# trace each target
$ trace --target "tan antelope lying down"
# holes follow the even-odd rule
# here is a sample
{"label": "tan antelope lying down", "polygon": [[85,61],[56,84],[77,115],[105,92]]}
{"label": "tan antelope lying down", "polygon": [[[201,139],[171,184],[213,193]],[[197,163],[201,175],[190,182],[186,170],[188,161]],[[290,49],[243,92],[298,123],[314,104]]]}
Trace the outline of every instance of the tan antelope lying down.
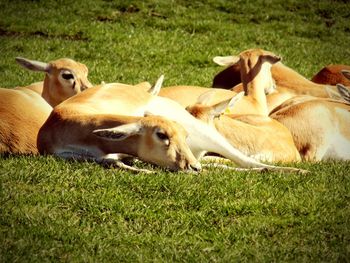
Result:
{"label": "tan antelope lying down", "polygon": [[[39,135],[39,144],[41,152],[65,156],[70,156],[94,158],[99,160],[104,159],[106,155],[110,154],[109,150],[105,147],[109,138],[96,139],[91,142],[92,131],[97,130],[115,128],[114,124],[111,123],[101,127],[99,118],[113,115],[117,117],[121,115],[126,116],[142,117],[149,114],[162,116],[168,119],[176,122],[183,126],[189,135],[186,140],[195,158],[198,159],[204,155],[206,151],[215,152],[233,161],[240,166],[250,168],[292,171],[300,171],[299,169],[287,167],[277,167],[260,163],[253,159],[246,156],[229,144],[226,139],[213,128],[198,120],[191,115],[179,104],[169,99],[153,95],[158,93],[163,79],[161,77],[152,91],[148,92],[141,87],[128,87],[124,85],[116,84],[109,84],[97,86],[75,96],[55,107],[47,122],[43,126]],[[128,148],[115,148],[112,153],[120,153]],[[190,164],[184,165],[196,169],[198,164],[189,161]],[[138,156],[141,158],[154,158],[150,155],[146,156]],[[102,138],[105,133],[101,132]],[[153,160],[147,159],[150,163]],[[179,166],[179,168],[187,168],[185,167]],[[58,129],[61,133],[57,133]]]}
{"label": "tan antelope lying down", "polygon": [[350,105],[345,103],[337,102],[330,99],[317,99],[310,97],[302,97],[300,96],[286,101],[272,112],[270,116],[285,125],[291,131],[295,144],[303,159],[310,161],[317,161],[329,159],[350,160]]}
{"label": "tan antelope lying down", "polygon": [[55,105],[86,88],[92,86],[87,79],[87,70],[86,66],[69,59],[61,59],[48,63],[29,60],[17,57],[17,61],[31,70],[42,71],[46,72],[44,83],[35,84],[25,87],[21,87],[13,89],[0,89],[0,153],[25,154],[37,154],[38,152],[36,144],[38,131],[46,120],[52,110],[51,106]]}
{"label": "tan antelope lying down", "polygon": [[197,104],[186,108],[193,116],[215,127],[232,145],[243,153],[259,161],[276,162],[293,162],[300,161],[300,155],[294,144],[291,134],[287,128],[277,121],[268,117],[256,115],[238,115],[223,114],[227,108],[233,107],[236,102],[243,96],[243,91],[230,100],[227,100],[212,106],[207,106],[206,102],[215,91],[210,91],[198,98]]}
{"label": "tan antelope lying down", "polygon": [[186,143],[186,138],[187,134],[182,126],[174,122],[159,116],[138,117],[109,114],[89,114],[88,111],[70,112],[66,109],[62,111],[61,108],[53,111],[48,121],[46,122],[39,135],[38,145],[40,152],[54,154],[59,157],[92,160],[100,162],[108,161],[112,161],[121,168],[137,171],[149,172],[147,170],[134,168],[125,164],[121,161],[126,155],[136,157],[144,161],[172,170],[200,170],[200,165],[195,158]]}
{"label": "tan antelope lying down", "polygon": [[83,64],[67,58],[62,58],[48,63],[17,57],[16,60],[19,64],[28,69],[34,71],[38,71],[46,73],[43,82],[35,83],[25,87],[21,87],[15,88],[20,90],[29,89],[38,93],[53,107],[70,97],[92,86],[92,84],[87,80],[88,72],[88,68]]}
{"label": "tan antelope lying down", "polygon": [[[270,110],[276,107],[284,101],[296,95],[309,95],[322,98],[330,98],[330,93],[337,94],[338,92],[336,86],[319,84],[313,82],[307,79],[306,78],[280,62],[274,64],[271,68],[272,75],[271,79],[275,82],[275,86],[274,93],[268,96],[268,105]],[[213,59],[216,64],[227,67],[224,71],[215,76],[215,82],[213,83],[213,87],[227,88],[239,92],[244,89],[242,83],[236,84],[236,86],[231,86],[231,83],[236,83],[241,82],[242,77],[240,72],[242,69],[235,56],[228,56],[224,57],[218,56]],[[269,94],[268,90],[266,94]]]}
{"label": "tan antelope lying down", "polygon": [[37,145],[37,135],[39,130],[51,112],[52,108],[40,95],[30,90],[20,90],[6,89],[0,88],[0,95],[0,154],[6,153],[19,154],[38,154]]}
{"label": "tan antelope lying down", "polygon": [[[289,129],[293,137],[294,142],[302,158],[309,160],[321,160],[329,158],[338,159],[346,159],[350,158],[350,135],[347,128],[350,124],[349,104],[334,100],[325,98],[318,98],[311,96],[303,95],[305,96],[297,96],[284,102],[283,104],[279,106],[271,113],[270,117],[279,121]],[[249,62],[253,65],[251,58],[254,58],[254,61],[263,61],[262,56],[277,56],[270,52],[256,49],[246,51],[241,53],[240,57]],[[255,83],[259,83],[259,87],[263,88],[271,83],[272,76],[271,72],[266,71],[264,75],[258,82],[253,79],[261,74],[255,74],[250,82]],[[259,95],[264,96],[262,90]]]}

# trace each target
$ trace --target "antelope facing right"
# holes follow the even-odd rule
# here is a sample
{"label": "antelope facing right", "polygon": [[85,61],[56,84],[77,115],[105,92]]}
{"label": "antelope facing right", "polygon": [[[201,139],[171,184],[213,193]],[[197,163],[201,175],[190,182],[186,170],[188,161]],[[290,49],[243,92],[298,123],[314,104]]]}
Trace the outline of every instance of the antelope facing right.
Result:
{"label": "antelope facing right", "polygon": [[70,97],[88,88],[92,87],[92,85],[87,78],[88,74],[88,68],[83,64],[67,58],[63,58],[52,61],[48,63],[17,57],[16,60],[19,64],[28,69],[34,71],[45,72],[45,77],[43,82],[35,83],[25,87],[17,87],[18,90],[29,89],[39,94],[53,107]]}
{"label": "antelope facing right", "polygon": [[[226,158],[245,168],[249,168],[266,169],[299,172],[300,169],[289,167],[278,167],[271,165],[261,163],[243,154],[235,148],[219,133],[215,129],[196,119],[190,114],[180,105],[174,101],[163,97],[155,96],[159,91],[161,86],[162,78],[160,78],[152,90],[148,92],[142,87],[121,85],[114,83],[96,86],[85,91],[67,100],[54,108],[53,112],[43,126],[38,137],[40,152],[66,156],[85,156],[92,157],[96,159],[104,159],[105,155],[109,154],[109,150],[104,150],[106,138],[98,140],[91,140],[91,136],[92,131],[102,129],[113,128],[115,124],[109,124],[104,127],[98,127],[102,123],[107,122],[109,117],[114,115],[118,116],[122,115],[130,117],[142,117],[146,115],[156,115],[161,116],[178,123],[184,127],[188,135],[186,141],[196,160],[200,158],[208,151],[217,153]],[[195,170],[199,163],[189,160],[183,164],[186,166]],[[113,149],[117,153],[128,148],[123,147]],[[150,162],[153,160],[145,159],[146,158],[154,158],[151,156],[139,156]]]}
{"label": "antelope facing right", "polygon": [[53,106],[91,86],[90,82],[87,79],[87,66],[69,59],[60,59],[47,63],[20,58],[16,58],[17,62],[29,69],[36,71],[42,71],[46,73],[44,82],[35,83],[29,86],[10,89],[0,88],[0,153],[23,154],[38,154],[37,143],[37,135],[39,130],[50,114]]}
{"label": "antelope facing right", "polygon": [[[336,100],[324,98],[318,98],[306,95],[299,95],[285,101],[272,111],[270,117],[275,119],[285,125],[292,134],[295,145],[303,159],[311,161],[317,161],[327,159],[350,159],[350,132],[348,127],[350,127],[350,105]],[[259,69],[259,65],[251,62],[253,61],[264,61],[263,57],[267,54],[269,57],[277,56],[270,52],[257,49],[244,51],[240,55],[240,62],[246,61],[245,65],[249,65]],[[272,76],[271,72],[265,71],[265,77],[258,79],[258,82],[253,79],[261,74],[251,74],[249,80],[252,83],[260,83],[255,87],[260,87],[260,95],[263,96],[263,89],[271,84]],[[255,72],[241,65],[241,72]],[[246,80],[242,77],[243,85]]]}
{"label": "antelope facing right", "polygon": [[206,100],[216,91],[211,91],[199,97],[196,104],[186,108],[193,116],[215,127],[232,145],[243,153],[260,161],[266,161],[271,163],[280,162],[295,162],[301,160],[299,153],[294,144],[293,137],[287,128],[279,122],[266,116],[252,115],[240,115],[224,114],[225,110],[232,107],[242,97],[243,92],[230,99],[211,106],[206,106]]}

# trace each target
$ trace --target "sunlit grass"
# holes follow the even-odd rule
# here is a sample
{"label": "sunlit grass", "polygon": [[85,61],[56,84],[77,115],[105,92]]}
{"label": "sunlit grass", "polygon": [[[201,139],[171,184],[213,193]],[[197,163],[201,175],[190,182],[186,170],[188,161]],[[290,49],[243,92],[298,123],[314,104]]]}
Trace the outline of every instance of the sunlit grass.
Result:
{"label": "sunlit grass", "polygon": [[[0,262],[87,261],[98,262],[115,261],[119,262],[190,261],[194,262],[275,261],[315,262],[348,261],[350,251],[349,162],[304,163],[292,165],[311,170],[307,175],[274,173],[235,172],[211,169],[199,174],[171,173],[160,169],[153,175],[135,174],[113,169],[107,169],[93,163],[68,162],[50,157],[22,157],[11,156],[0,158]],[[282,56],[285,63],[309,78],[326,64],[335,63],[349,64],[350,58],[350,32],[348,4],[342,1],[223,1],[110,1],[106,0],[70,1],[0,1],[0,87],[11,87],[27,84],[44,79],[42,73],[29,72],[19,67],[13,59],[17,56],[46,61],[62,57],[69,57],[87,64],[90,70],[90,79],[95,83],[116,81],[130,83],[156,80],[160,74],[165,74],[165,85],[181,84],[210,86],[215,73],[222,70],[211,61],[213,56],[235,54],[247,48],[258,47],[270,50]]]}

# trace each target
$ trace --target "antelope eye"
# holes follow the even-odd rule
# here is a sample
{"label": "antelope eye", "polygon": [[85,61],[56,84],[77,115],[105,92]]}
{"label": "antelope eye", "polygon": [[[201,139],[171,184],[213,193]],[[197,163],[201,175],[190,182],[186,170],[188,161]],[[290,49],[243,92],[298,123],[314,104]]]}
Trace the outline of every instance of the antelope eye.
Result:
{"label": "antelope eye", "polygon": [[67,80],[74,79],[74,75],[71,73],[62,73],[62,78],[63,78]]}
{"label": "antelope eye", "polygon": [[160,132],[156,132],[156,134],[159,139],[164,141],[165,140],[169,140],[169,137],[164,133]]}

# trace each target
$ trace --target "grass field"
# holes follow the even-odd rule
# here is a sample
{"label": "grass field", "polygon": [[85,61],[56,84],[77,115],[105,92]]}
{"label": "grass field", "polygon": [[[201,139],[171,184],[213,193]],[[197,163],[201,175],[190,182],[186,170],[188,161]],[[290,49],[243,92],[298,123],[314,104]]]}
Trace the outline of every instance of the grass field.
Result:
{"label": "grass field", "polygon": [[[196,175],[169,172],[159,169],[155,175],[133,174],[123,171],[103,168],[96,164],[68,162],[50,157],[9,156],[0,158],[0,262],[212,262],[272,262],[350,262],[350,162],[328,162],[313,164],[303,163],[291,165],[310,170],[308,175],[273,173],[236,172],[213,169]],[[210,86],[214,74],[222,70],[211,61],[213,56],[236,54],[245,49],[259,47],[283,56],[283,62],[309,78],[326,64],[335,63],[350,64],[350,5],[345,1],[260,0],[254,1],[195,0],[127,1],[99,0],[74,1],[32,0],[8,1],[0,0],[0,87],[12,87],[42,80],[44,75],[23,70],[15,62],[13,57],[20,56],[43,61],[69,57],[86,64],[90,70],[90,79],[93,83],[108,82],[136,83],[147,80],[153,83],[160,74],[165,74],[165,86],[180,84]]]}

